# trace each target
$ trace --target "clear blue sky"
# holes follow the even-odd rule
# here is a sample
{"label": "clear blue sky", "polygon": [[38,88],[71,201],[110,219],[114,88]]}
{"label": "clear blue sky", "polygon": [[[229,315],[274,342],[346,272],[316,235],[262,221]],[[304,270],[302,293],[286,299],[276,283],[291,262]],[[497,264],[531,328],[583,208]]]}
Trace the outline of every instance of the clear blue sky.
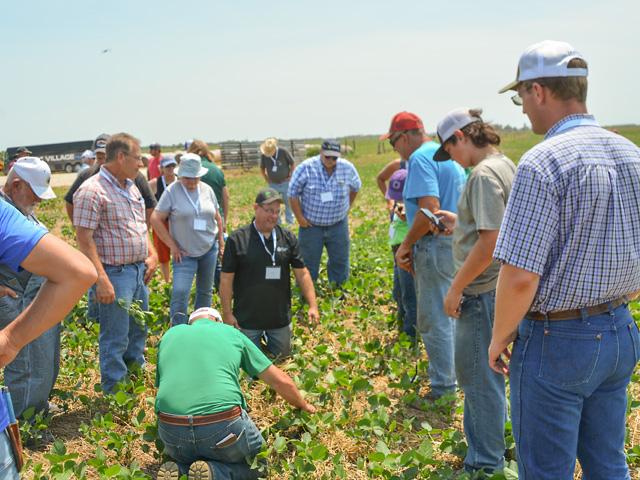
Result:
{"label": "clear blue sky", "polygon": [[393,113],[406,109],[421,115],[429,131],[448,110],[461,106],[484,107],[485,118],[504,124],[523,125],[527,119],[498,89],[514,78],[518,57],[527,45],[545,39],[567,40],[583,53],[590,64],[589,109],[605,124],[640,123],[638,24],[640,4],[637,0],[603,2],[573,0],[528,2],[463,0],[455,2],[309,1],[196,1],[168,2],[140,0],[66,0],[62,2],[24,0],[20,2],[3,2],[1,9],[2,40],[0,47],[3,74],[0,80],[0,147],[90,139],[102,132],[127,131],[148,142],[177,143],[193,137],[208,140],[337,136],[385,132]]}

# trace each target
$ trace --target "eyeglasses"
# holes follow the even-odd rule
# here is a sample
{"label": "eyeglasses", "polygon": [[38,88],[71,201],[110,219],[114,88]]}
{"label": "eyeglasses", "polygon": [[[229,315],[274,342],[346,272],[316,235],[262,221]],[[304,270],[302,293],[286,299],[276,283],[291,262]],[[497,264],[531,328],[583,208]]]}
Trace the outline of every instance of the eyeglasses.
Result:
{"label": "eyeglasses", "polygon": [[338,156],[330,156],[324,155],[324,158],[329,161],[337,161]]}
{"label": "eyeglasses", "polygon": [[406,133],[406,131],[400,131],[402,132],[397,132],[397,136],[393,137],[393,136],[389,138],[389,142],[391,145],[391,146],[395,148],[395,144],[396,144],[400,137]]}
{"label": "eyeglasses", "polygon": [[522,106],[523,104],[523,98],[519,95],[521,94],[517,93],[511,97],[512,102],[517,106]]}
{"label": "eyeglasses", "polygon": [[258,205],[267,213],[276,216],[280,214],[280,208],[276,209],[270,209],[263,206],[264,205]]}

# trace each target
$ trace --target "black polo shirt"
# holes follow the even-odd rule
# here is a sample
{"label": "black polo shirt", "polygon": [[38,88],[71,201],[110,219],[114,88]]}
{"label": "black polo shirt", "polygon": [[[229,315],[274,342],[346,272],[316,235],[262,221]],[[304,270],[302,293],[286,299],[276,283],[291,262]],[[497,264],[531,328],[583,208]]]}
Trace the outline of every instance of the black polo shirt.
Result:
{"label": "black polo shirt", "polygon": [[[96,164],[79,172],[76,178],[63,199],[68,203],[73,204],[73,195],[86,180],[99,172],[100,166],[101,165]],[[144,200],[145,205],[145,209],[154,208],[157,206],[157,201],[151,190],[147,181],[143,174],[139,172],[134,181]]]}
{"label": "black polo shirt", "polygon": [[[291,315],[290,311],[291,303],[290,268],[301,268],[305,266],[299,250],[298,241],[294,234],[278,225],[273,229],[276,233],[276,246],[275,265],[281,268],[279,280],[266,279],[266,268],[272,266],[271,252],[273,248],[272,237],[266,238],[263,244],[253,223],[240,228],[232,233],[226,241],[221,272],[234,273],[233,292],[233,312],[241,328],[260,330],[285,327],[290,323]],[[265,244],[269,252],[265,251]]]}

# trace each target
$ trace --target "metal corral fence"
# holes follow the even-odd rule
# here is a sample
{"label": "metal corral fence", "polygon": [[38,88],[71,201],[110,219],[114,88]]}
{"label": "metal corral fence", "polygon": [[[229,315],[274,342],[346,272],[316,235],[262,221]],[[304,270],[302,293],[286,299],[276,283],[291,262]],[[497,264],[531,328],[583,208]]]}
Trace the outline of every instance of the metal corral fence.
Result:
{"label": "metal corral fence", "polygon": [[[251,142],[247,141],[241,142],[230,141],[220,143],[220,147],[222,167],[226,169],[240,168],[247,169],[254,167],[259,166],[261,154],[259,148],[262,142]],[[278,140],[278,145],[288,150],[292,155],[296,163],[303,161],[306,157],[306,147],[303,141],[289,140]]]}

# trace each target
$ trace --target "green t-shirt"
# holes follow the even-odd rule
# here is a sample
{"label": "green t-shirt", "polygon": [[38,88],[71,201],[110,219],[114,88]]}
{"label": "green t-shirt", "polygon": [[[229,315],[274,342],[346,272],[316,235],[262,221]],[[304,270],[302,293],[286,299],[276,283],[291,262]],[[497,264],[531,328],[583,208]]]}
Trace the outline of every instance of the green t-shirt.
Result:
{"label": "green t-shirt", "polygon": [[[453,234],[453,248],[454,262],[456,270],[460,268],[479,238],[478,230],[499,230],[501,225],[510,192],[516,168],[513,162],[502,154],[496,154],[488,157],[475,166],[468,179],[458,202],[458,222]],[[463,290],[466,295],[475,295],[495,289],[500,266],[498,262],[494,260],[491,265]]]}
{"label": "green t-shirt", "polygon": [[406,220],[401,220],[395,213],[393,219],[391,223],[389,230],[389,245],[393,247],[402,243],[406,236],[409,230],[408,224]]}
{"label": "green t-shirt", "polygon": [[210,186],[213,190],[217,199],[221,216],[224,216],[223,205],[223,194],[222,196],[223,189],[226,185],[224,174],[220,168],[217,165],[210,161],[205,157],[201,157],[202,162],[202,166],[208,169],[208,173],[201,177],[201,181]]}
{"label": "green t-shirt", "polygon": [[239,372],[240,368],[253,377],[257,376],[271,365],[271,361],[240,331],[231,326],[206,319],[196,320],[191,326],[186,324],[174,326],[165,333],[159,345],[156,381],[158,388],[156,400],[156,411],[178,415],[206,415],[221,412],[239,405],[246,410],[246,403],[239,386]]}

